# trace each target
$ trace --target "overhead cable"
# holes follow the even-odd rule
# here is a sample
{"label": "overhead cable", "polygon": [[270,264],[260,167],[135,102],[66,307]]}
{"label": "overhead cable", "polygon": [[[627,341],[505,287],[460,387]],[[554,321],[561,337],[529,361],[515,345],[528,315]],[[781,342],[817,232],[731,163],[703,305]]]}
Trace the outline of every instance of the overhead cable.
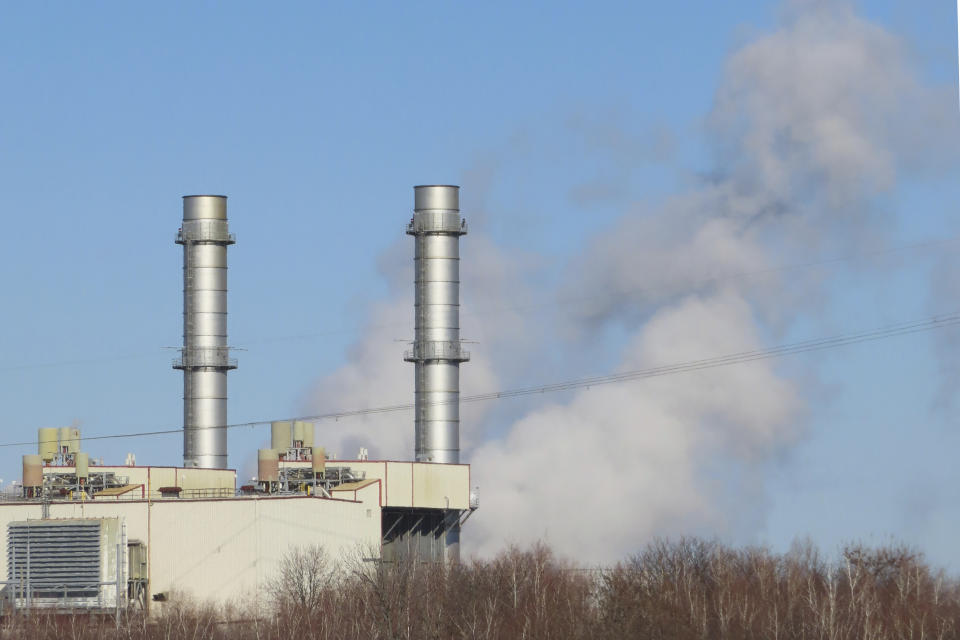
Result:
{"label": "overhead cable", "polygon": [[[626,371],[547,384],[461,396],[460,403],[481,402],[594,387],[745,363],[816,351],[820,351],[945,328],[960,324],[960,311],[889,325],[868,330],[790,343],[762,349],[751,350],[713,357],[636,370]],[[262,426],[278,420],[333,421],[354,417],[409,411],[415,407],[412,402],[316,414],[235,423],[219,427],[225,429]],[[183,433],[182,427],[149,431],[84,437],[84,440],[107,440]],[[36,441],[1,443],[0,448],[38,445]],[[443,405],[450,401],[434,403]]]}

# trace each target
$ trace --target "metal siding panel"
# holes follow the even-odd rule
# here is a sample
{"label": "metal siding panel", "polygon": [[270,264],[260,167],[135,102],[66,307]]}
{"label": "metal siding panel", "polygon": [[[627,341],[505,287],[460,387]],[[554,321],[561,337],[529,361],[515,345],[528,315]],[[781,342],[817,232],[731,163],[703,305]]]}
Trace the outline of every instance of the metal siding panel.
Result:
{"label": "metal siding panel", "polygon": [[[88,608],[112,608],[117,606],[117,597],[125,599],[126,588],[125,575],[126,550],[122,518],[107,518],[49,519],[7,522],[7,556],[5,566],[9,580],[30,585],[32,593],[28,603],[27,598],[18,598],[18,606]],[[120,589],[116,587],[118,563],[121,562]]]}
{"label": "metal siding panel", "polygon": [[390,462],[388,475],[390,483],[389,488],[389,506],[408,507],[413,507],[413,493],[412,489],[413,471],[413,463],[397,462]]}
{"label": "metal siding panel", "polygon": [[[263,582],[275,573],[280,558],[292,546],[321,544],[332,558],[355,553],[358,545],[373,546],[379,543],[379,510],[377,506],[378,493],[374,484],[370,502],[360,504],[311,498],[243,499],[202,502],[167,502],[155,504],[153,513],[154,567],[153,575],[154,593],[176,588],[190,592],[200,599],[222,600],[256,592]],[[191,522],[191,529],[182,526],[183,521]]]}
{"label": "metal siding panel", "polygon": [[[379,549],[380,521],[377,490],[373,490],[366,503],[354,503],[313,498],[241,499],[202,501],[172,500],[152,502],[120,502],[52,503],[51,517],[124,517],[128,539],[138,539],[146,542],[151,574],[151,593],[178,591],[191,593],[201,600],[222,601],[257,592],[263,581],[275,575],[278,561],[291,546],[321,544],[333,560],[343,557],[355,557],[360,548]],[[41,517],[41,507],[37,502],[0,506],[0,528],[12,521]],[[0,570],[5,576],[7,570],[5,554],[0,554]],[[152,531],[148,531],[148,509],[153,510],[149,519]]]}
{"label": "metal siding panel", "polygon": [[469,508],[469,465],[416,464],[414,468],[414,507],[421,508],[436,508],[465,509]]}

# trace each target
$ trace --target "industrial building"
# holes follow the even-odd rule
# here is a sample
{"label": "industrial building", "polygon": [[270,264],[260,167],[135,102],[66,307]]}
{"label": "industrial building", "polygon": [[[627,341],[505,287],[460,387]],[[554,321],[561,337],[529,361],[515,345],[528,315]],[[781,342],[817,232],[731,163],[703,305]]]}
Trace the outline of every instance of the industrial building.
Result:
{"label": "industrial building", "polygon": [[131,608],[152,609],[177,600],[224,601],[258,593],[276,574],[279,560],[292,548],[319,544],[333,560],[393,561],[406,555],[432,562],[457,562],[460,527],[479,505],[471,488],[470,467],[459,462],[459,365],[469,359],[459,338],[459,239],[467,230],[459,211],[459,187],[446,185],[415,186],[415,207],[407,231],[415,240],[415,337],[404,359],[415,364],[415,449],[412,461],[334,460],[314,440],[315,424],[302,420],[272,422],[270,448],[259,450],[256,482],[238,486],[236,472],[228,468],[227,372],[237,367],[227,342],[227,247],[236,241],[227,224],[226,196],[186,196],[183,200],[183,220],[175,241],[183,246],[183,346],[173,368],[183,371],[183,466],[137,466],[131,457],[122,465],[107,465],[81,450],[81,431],[72,427],[39,429],[37,453],[24,456],[20,491],[0,501],[0,527],[6,538],[6,554],[0,554],[3,609],[36,609],[108,612]]}

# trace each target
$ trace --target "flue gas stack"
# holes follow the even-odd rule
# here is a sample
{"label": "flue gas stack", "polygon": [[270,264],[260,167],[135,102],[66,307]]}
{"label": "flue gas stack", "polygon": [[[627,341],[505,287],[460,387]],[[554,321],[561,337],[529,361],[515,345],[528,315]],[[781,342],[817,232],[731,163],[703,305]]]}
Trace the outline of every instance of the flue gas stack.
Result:
{"label": "flue gas stack", "polygon": [[412,350],[405,353],[405,360],[415,364],[415,459],[420,462],[459,463],[459,366],[469,360],[469,354],[461,348],[459,320],[459,240],[468,230],[459,213],[459,187],[450,185],[424,185],[414,187],[415,195],[414,215],[407,227],[407,233],[415,238],[415,335]]}
{"label": "flue gas stack", "polygon": [[235,237],[228,229],[226,196],[214,195],[183,196],[183,219],[175,243],[183,245],[183,345],[180,356],[174,363],[174,368],[182,370],[184,377],[184,467],[227,468],[227,372],[237,367],[236,359],[231,359],[227,342],[227,247],[235,243]]}

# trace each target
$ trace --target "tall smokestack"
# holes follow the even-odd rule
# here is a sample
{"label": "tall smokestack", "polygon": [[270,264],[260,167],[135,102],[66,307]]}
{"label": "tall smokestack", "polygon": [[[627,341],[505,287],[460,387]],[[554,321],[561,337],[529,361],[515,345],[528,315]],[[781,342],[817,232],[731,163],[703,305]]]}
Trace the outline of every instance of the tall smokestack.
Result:
{"label": "tall smokestack", "polygon": [[415,459],[422,462],[459,463],[459,365],[469,359],[469,354],[461,349],[459,329],[459,238],[466,233],[466,224],[459,214],[459,187],[450,185],[415,186],[414,214],[406,233],[415,237],[415,337],[412,351],[405,353],[405,361],[415,362]]}
{"label": "tall smokestack", "polygon": [[226,196],[208,195],[183,196],[183,220],[175,242],[184,246],[183,258],[184,293],[183,314],[184,324],[181,357],[174,362],[174,368],[184,370],[184,467],[227,468],[227,372],[237,367],[236,360],[230,358],[227,343],[227,246],[235,243],[235,236],[228,231]]}

